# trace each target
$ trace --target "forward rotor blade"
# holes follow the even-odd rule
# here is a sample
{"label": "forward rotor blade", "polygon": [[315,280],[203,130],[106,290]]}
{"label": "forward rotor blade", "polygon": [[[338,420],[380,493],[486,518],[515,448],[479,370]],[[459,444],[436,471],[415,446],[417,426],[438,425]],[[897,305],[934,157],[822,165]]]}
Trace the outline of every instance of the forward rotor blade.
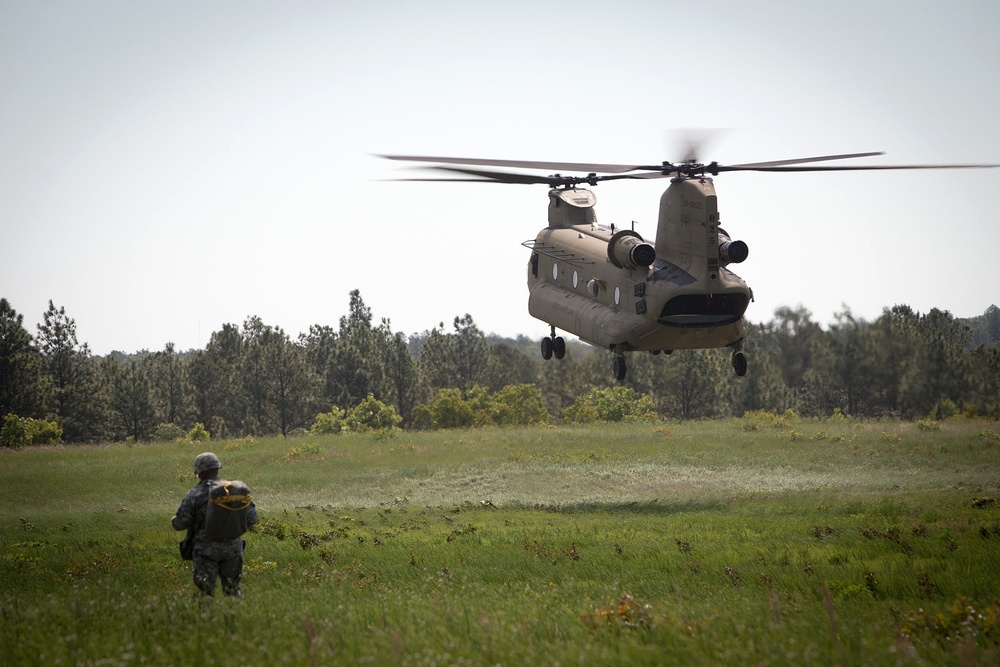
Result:
{"label": "forward rotor blade", "polygon": [[739,168],[747,168],[770,167],[834,160],[857,158],[884,155],[884,152],[871,152],[848,154],[831,155],[763,162],[747,163],[727,166],[726,169]]}
{"label": "forward rotor blade", "polygon": [[478,177],[482,179],[502,183],[525,184],[540,184],[559,185],[569,182],[580,180],[574,177],[546,176],[508,172],[503,172],[452,167],[429,167],[433,170],[465,174]]}
{"label": "forward rotor blade", "polygon": [[580,175],[561,175],[557,174],[546,176],[530,174],[451,167],[426,167],[430,170],[467,174],[476,178],[418,177],[414,178],[392,179],[403,181],[482,182],[520,184],[545,184],[551,187],[572,186],[584,183],[593,185],[601,181],[639,178],[663,178],[662,174],[615,174],[598,176],[592,173],[584,176]]}
{"label": "forward rotor blade", "polygon": [[624,178],[631,179],[652,179],[671,178],[680,174],[676,169],[667,173],[657,172],[652,172],[633,174],[616,175],[612,177],[606,177],[609,179],[620,179]]}
{"label": "forward rotor blade", "polygon": [[453,167],[432,166],[421,168],[429,170],[463,174],[475,177],[475,178],[418,177],[412,178],[392,179],[406,181],[433,181],[456,182],[484,182],[514,184],[545,184],[553,187],[567,185],[572,185],[586,181],[588,177],[551,175],[547,176],[509,172],[504,172]]}
{"label": "forward rotor blade", "polygon": [[527,169],[539,169],[553,171],[563,171],[621,173],[643,168],[635,165],[579,163],[527,161],[467,158],[424,156],[381,155],[379,156],[388,159],[406,161],[433,162],[447,164],[499,167],[507,167]]}
{"label": "forward rotor blade", "polygon": [[433,178],[428,177],[424,178],[413,178],[385,179],[395,182],[447,182],[470,183],[483,183],[504,184],[505,182],[492,179],[478,178]]}

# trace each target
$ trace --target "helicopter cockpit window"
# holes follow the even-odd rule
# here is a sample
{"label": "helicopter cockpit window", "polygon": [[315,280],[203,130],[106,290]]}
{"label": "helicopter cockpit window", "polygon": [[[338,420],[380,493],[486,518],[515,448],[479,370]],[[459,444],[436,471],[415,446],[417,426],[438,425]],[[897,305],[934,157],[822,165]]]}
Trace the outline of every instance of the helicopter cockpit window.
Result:
{"label": "helicopter cockpit window", "polygon": [[536,278],[538,277],[538,267],[539,257],[538,253],[534,253],[531,255],[530,262],[531,272],[533,277]]}

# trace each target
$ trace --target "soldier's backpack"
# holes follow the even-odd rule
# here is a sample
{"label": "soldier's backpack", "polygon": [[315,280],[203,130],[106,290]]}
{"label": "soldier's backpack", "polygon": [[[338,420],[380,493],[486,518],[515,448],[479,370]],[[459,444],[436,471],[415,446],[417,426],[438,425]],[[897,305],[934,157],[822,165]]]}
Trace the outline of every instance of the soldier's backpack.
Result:
{"label": "soldier's backpack", "polygon": [[214,480],[210,484],[210,497],[206,508],[205,527],[206,537],[211,540],[230,540],[242,536],[248,529],[247,519],[248,509],[252,502],[252,498],[249,488],[242,481]]}

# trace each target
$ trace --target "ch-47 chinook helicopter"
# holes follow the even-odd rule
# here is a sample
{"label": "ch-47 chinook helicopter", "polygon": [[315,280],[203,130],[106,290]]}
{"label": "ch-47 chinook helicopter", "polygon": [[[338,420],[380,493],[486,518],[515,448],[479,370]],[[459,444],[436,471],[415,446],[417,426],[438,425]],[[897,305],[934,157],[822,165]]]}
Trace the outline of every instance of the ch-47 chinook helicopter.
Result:
{"label": "ch-47 chinook helicopter", "polygon": [[[614,352],[613,376],[621,382],[628,372],[624,353],[634,351],[669,354],[678,349],[731,348],[733,369],[738,377],[747,374],[748,362],[744,351],[744,313],[754,296],[751,288],[728,267],[748,259],[748,244],[732,238],[719,224],[719,209],[712,175],[737,171],[786,172],[995,167],[999,165],[812,165],[808,163],[883,155],[880,151],[729,165],[699,163],[693,153],[684,162],[643,165],[598,164],[393,155],[383,155],[387,159],[437,163],[429,168],[461,175],[465,177],[409,178],[401,180],[482,182],[549,185],[548,226],[523,244],[532,251],[528,262],[529,314],[549,325],[551,334],[540,341],[543,359],[565,356],[565,340],[555,332],[559,328],[593,345]],[[633,230],[599,225],[594,208],[596,199],[592,191],[577,186],[611,180],[670,178],[670,184],[661,196],[656,236],[652,245]],[[552,172],[583,172],[587,175],[548,175],[479,169],[472,166],[544,170]]]}

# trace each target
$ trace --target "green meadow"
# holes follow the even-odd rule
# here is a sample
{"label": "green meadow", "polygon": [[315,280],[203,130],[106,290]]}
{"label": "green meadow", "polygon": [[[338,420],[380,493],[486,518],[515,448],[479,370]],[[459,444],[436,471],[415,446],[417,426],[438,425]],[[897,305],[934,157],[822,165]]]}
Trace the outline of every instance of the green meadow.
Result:
{"label": "green meadow", "polygon": [[[1000,423],[970,419],[939,423],[859,422],[841,418],[825,420],[737,419],[706,422],[494,429],[156,444],[42,447],[0,451],[0,663],[7,665],[516,665],[539,664],[996,665],[1000,650]],[[254,493],[262,522],[248,535],[242,599],[196,597],[189,563],[180,560],[169,518],[195,479],[190,469],[196,453],[214,450],[223,461],[223,477],[243,479]]]}

